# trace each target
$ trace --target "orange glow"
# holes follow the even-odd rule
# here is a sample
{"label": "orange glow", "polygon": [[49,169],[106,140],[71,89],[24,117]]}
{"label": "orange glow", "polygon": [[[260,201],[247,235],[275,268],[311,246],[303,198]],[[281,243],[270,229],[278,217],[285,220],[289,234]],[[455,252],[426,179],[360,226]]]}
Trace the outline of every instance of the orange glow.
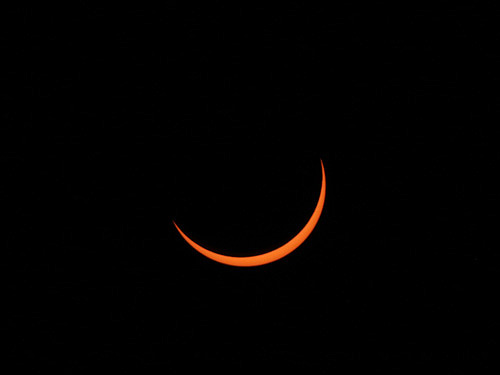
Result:
{"label": "orange glow", "polygon": [[196,250],[207,257],[215,261],[232,266],[249,267],[262,265],[273,262],[280,259],[289,254],[302,244],[310,234],[316,225],[322,212],[325,200],[326,192],[325,170],[321,159],[322,175],[322,184],[319,199],[314,211],[308,222],[298,234],[285,244],[272,251],[262,254],[254,256],[242,257],[238,257],[222,255],[209,250],[199,245],[192,240],[173,222],[175,226],[181,235],[186,241],[190,245]]}

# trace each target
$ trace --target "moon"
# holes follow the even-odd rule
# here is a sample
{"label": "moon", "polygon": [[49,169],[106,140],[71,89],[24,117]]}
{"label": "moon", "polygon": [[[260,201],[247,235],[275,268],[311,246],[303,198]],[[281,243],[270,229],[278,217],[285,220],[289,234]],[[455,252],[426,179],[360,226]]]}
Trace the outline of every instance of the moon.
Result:
{"label": "moon", "polygon": [[279,260],[289,254],[300,246],[309,236],[315,227],[321,215],[325,201],[326,191],[326,182],[324,166],[321,159],[322,179],[321,189],[318,201],[312,214],[305,226],[293,238],[283,245],[266,253],[254,256],[239,257],[222,255],[207,249],[196,243],[185,234],[173,220],[173,224],[187,243],[200,253],[205,256],[217,262],[232,266],[245,267],[259,266]]}

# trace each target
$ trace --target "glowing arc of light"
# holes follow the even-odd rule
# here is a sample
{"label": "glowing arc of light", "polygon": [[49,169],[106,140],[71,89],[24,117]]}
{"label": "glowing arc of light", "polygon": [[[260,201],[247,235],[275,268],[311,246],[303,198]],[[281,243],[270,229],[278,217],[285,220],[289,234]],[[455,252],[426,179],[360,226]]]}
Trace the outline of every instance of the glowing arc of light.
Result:
{"label": "glowing arc of light", "polygon": [[263,254],[252,256],[241,257],[229,256],[216,253],[201,246],[192,240],[181,230],[177,224],[173,221],[174,225],[180,234],[188,244],[203,255],[217,262],[232,266],[247,267],[257,266],[267,264],[273,262],[282,258],[289,254],[300,246],[309,236],[315,227],[321,215],[324,205],[326,194],[326,180],[324,166],[321,159],[322,177],[322,182],[321,189],[318,201],[312,215],[306,224],[299,233],[286,243],[278,248]]}

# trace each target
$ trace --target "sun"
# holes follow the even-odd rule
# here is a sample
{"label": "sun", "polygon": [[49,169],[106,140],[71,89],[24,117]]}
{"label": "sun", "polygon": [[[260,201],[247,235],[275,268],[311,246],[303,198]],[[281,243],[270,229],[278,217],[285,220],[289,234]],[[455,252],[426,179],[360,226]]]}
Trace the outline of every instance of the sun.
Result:
{"label": "sun", "polygon": [[278,260],[289,254],[300,246],[309,236],[315,227],[320,217],[324,206],[326,195],[326,179],[324,166],[321,159],[322,179],[321,189],[318,201],[314,210],[309,220],[299,233],[286,243],[278,248],[260,255],[243,257],[238,257],[223,255],[207,249],[198,244],[192,240],[181,230],[177,224],[173,221],[175,227],[186,242],[201,254],[217,262],[228,265],[242,267],[250,267],[264,265]]}

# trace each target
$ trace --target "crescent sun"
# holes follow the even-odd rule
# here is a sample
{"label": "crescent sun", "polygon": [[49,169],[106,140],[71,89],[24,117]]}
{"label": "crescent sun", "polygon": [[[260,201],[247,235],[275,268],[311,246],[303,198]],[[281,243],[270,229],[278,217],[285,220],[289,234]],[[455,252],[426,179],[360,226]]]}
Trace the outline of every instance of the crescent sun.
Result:
{"label": "crescent sun", "polygon": [[285,244],[273,250],[266,253],[254,256],[239,257],[223,255],[209,250],[199,245],[192,240],[181,230],[177,224],[173,221],[175,227],[186,242],[201,254],[217,262],[232,266],[249,267],[262,265],[273,262],[282,258],[289,254],[296,249],[306,240],[313,230],[319,219],[323,209],[326,193],[326,183],[325,172],[322,160],[321,159],[322,179],[321,189],[318,201],[314,210],[308,221],[301,231]]}

